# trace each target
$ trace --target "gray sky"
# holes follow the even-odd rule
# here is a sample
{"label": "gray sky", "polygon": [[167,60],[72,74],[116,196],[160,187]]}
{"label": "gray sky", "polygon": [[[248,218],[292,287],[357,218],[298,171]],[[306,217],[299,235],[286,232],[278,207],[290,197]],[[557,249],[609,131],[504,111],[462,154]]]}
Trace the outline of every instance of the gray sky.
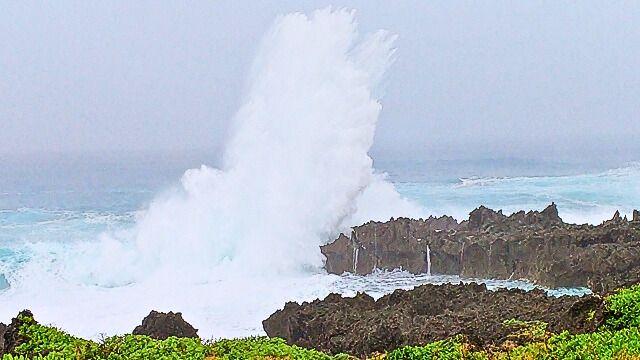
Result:
{"label": "gray sky", "polygon": [[201,150],[213,151],[222,141],[229,120],[239,105],[244,79],[259,40],[276,15],[293,11],[306,11],[331,4],[356,8],[362,33],[383,28],[398,34],[398,60],[390,72],[373,154],[381,157],[452,158],[496,157],[640,159],[640,2],[550,2],[370,1],[139,1],[97,2],[78,1],[38,2],[0,0],[0,154],[67,152]]}

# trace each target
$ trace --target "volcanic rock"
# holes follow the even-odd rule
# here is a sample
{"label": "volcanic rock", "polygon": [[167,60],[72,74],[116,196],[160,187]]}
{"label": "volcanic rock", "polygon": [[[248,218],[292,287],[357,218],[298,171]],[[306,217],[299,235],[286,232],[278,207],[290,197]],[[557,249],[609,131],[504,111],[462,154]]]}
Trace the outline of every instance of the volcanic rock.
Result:
{"label": "volcanic rock", "polygon": [[0,355],[1,357],[4,352],[4,336],[7,330],[7,325],[0,323]]}
{"label": "volcanic rock", "polygon": [[376,269],[386,270],[402,269],[412,273],[426,273],[428,269],[433,274],[457,275],[467,277],[505,279],[525,279],[546,287],[588,287],[597,292],[602,293],[624,286],[640,282],[640,213],[634,212],[634,221],[628,221],[617,212],[613,218],[598,226],[567,224],[559,217],[556,205],[552,204],[542,211],[517,212],[509,216],[482,206],[471,212],[469,219],[460,223],[449,217],[418,219],[399,218],[384,222],[370,222],[353,228],[349,237],[342,234],[333,242],[320,248],[326,259],[325,267],[328,272],[338,274],[345,272],[367,275]]}
{"label": "volcanic rock", "polygon": [[0,333],[2,336],[0,342],[0,356],[7,354],[13,354],[16,347],[28,341],[28,339],[21,335],[19,331],[22,326],[26,324],[36,324],[36,322],[33,318],[33,315],[30,310],[23,310],[13,319],[9,325],[0,324]]}
{"label": "volcanic rock", "polygon": [[506,220],[506,216],[503,215],[501,210],[497,212],[484,206],[480,206],[480,207],[474,210],[470,213],[467,228],[476,230],[484,228],[488,224],[500,223]]}
{"label": "volcanic rock", "polygon": [[143,319],[142,324],[138,326],[133,330],[132,334],[137,335],[146,335],[156,339],[163,340],[173,336],[183,338],[198,338],[197,330],[183,319],[181,312],[173,313],[174,312],[164,313],[152,310],[148,316]]}
{"label": "volcanic rock", "polygon": [[616,211],[611,219],[603,222],[604,225],[616,225],[626,221],[626,216],[624,220],[622,218],[619,211]]}
{"label": "volcanic rock", "polygon": [[568,331],[574,333],[593,331],[603,320],[603,302],[599,296],[572,297],[568,296],[558,297],[547,296],[543,290],[524,291],[520,289],[489,291],[484,284],[462,284],[424,285],[408,291],[398,290],[375,301],[367,295],[359,294],[353,298],[344,298],[333,293],[324,299],[300,304],[290,302],[263,322],[264,329],[270,337],[283,337],[288,343],[334,353],[344,352],[361,356],[384,351],[406,345],[419,345],[461,334],[478,347],[498,346],[511,338],[514,328],[504,320],[515,319],[519,321],[542,321],[548,323],[548,330],[554,332]]}

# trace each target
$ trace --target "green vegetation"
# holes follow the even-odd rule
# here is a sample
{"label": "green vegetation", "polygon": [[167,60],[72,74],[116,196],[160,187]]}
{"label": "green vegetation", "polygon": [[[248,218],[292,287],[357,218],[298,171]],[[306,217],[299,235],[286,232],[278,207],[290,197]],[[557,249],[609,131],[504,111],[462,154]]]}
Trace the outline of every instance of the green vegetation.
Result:
{"label": "green vegetation", "polygon": [[462,359],[465,354],[465,347],[461,340],[463,338],[457,338],[444,340],[431,343],[425,346],[406,346],[392,351],[386,356],[386,360],[415,360],[432,359],[453,360]]}
{"label": "green vegetation", "polygon": [[511,329],[511,333],[508,337],[509,339],[518,343],[528,343],[545,341],[549,336],[547,329],[548,324],[541,321],[523,321],[515,319],[511,319],[503,322],[503,324]]}
{"label": "green vegetation", "polygon": [[508,359],[528,359],[532,358],[541,359],[566,359],[570,360],[585,359],[617,359],[624,358],[629,355],[640,356],[640,331],[636,328],[630,328],[617,331],[611,331],[605,330],[593,333],[577,335],[572,335],[566,332],[554,336],[546,343],[537,343],[531,344],[512,350]]}
{"label": "green vegetation", "polygon": [[386,360],[409,360],[426,359],[457,360],[461,359],[476,360],[525,360],[536,359],[545,360],[562,359],[571,360],[594,359],[602,360],[615,359],[619,360],[626,359],[640,359],[640,331],[637,327],[615,331],[605,330],[589,334],[573,335],[565,332],[551,337],[548,341],[531,343],[508,350],[480,351],[467,351],[469,347],[462,342],[448,340],[432,343],[422,347],[413,347],[409,346],[394,350],[386,356]]}
{"label": "green vegetation", "polygon": [[[599,330],[593,333],[572,335],[567,332],[552,334],[548,332],[546,323],[534,321],[507,320],[503,323],[514,331],[503,346],[479,351],[466,343],[465,338],[461,336],[428,344],[424,346],[406,346],[383,354],[371,355],[373,360],[427,360],[431,359],[454,360],[462,359],[477,360],[528,360],[537,359],[548,360],[557,359],[580,360],[584,359],[613,360],[640,359],[640,284],[619,291],[605,298],[606,314],[605,322]],[[110,360],[176,359],[197,360],[273,359],[306,360],[346,360],[354,358],[344,354],[333,356],[321,352],[288,345],[282,339],[262,337],[204,342],[198,339],[178,338],[173,337],[166,340],[155,340],[147,336],[127,335],[110,337],[98,342],[81,339],[70,335],[59,329],[38,324],[32,318],[21,316],[20,336],[25,340],[16,347],[13,354],[6,354],[1,360],[25,360],[29,359],[50,360],[66,359],[83,360],[87,359]]]}
{"label": "green vegetation", "polygon": [[91,358],[92,349],[91,342],[82,339],[76,338],[53,327],[48,327],[37,324],[33,319],[20,314],[18,317],[22,324],[20,331],[20,335],[30,340],[23,343],[16,347],[15,354],[27,358],[38,358],[38,356],[44,356],[48,359],[78,358],[82,359]]}
{"label": "green vegetation", "polygon": [[607,313],[606,327],[613,330],[640,326],[640,284],[627,288],[621,289],[606,298],[605,297],[605,302],[608,314]]}
{"label": "green vegetation", "polygon": [[109,337],[99,342],[95,342],[78,338],[56,328],[37,324],[33,318],[22,316],[18,316],[21,322],[20,335],[27,340],[16,347],[13,354],[5,354],[1,360],[24,360],[28,359],[49,360],[87,360],[91,359],[102,360],[204,360],[267,359],[342,360],[353,359],[345,354],[333,356],[317,351],[288,345],[280,338],[255,337],[237,340],[220,340],[215,342],[205,343],[198,339],[171,337],[165,340],[157,340],[141,335],[128,335]]}
{"label": "green vegetation", "polygon": [[22,325],[20,329],[20,335],[29,340],[15,347],[15,356],[5,355],[2,360],[25,359],[45,359],[49,360],[66,359],[86,360],[93,359],[118,360],[131,359],[204,359],[211,351],[210,347],[202,343],[199,339],[179,338],[172,337],[165,340],[155,340],[147,336],[135,335],[129,335],[109,337],[98,343],[74,337],[58,329],[38,324],[31,318],[21,316]]}
{"label": "green vegetation", "polygon": [[[593,359],[604,360],[621,360],[640,359],[640,284],[618,291],[605,298],[606,316],[604,325],[594,333],[572,335],[567,332],[553,335],[547,332],[547,324],[538,321],[528,322],[515,319],[508,320],[503,323],[515,330],[509,338],[524,345],[484,351],[466,351],[469,347],[464,343],[464,339],[460,338],[437,342],[420,347],[405,347],[392,351],[386,359],[399,360],[430,359],[509,360],[531,360],[535,359],[548,360],[562,359],[573,360]],[[596,312],[589,314],[588,321],[592,321]]]}
{"label": "green vegetation", "polygon": [[314,350],[310,350],[294,346],[287,345],[283,339],[277,338],[255,337],[237,340],[220,340],[212,344],[213,354],[220,359],[228,360],[239,359],[261,359],[265,358],[286,359],[325,360],[345,360],[352,358],[344,354],[333,356]]}

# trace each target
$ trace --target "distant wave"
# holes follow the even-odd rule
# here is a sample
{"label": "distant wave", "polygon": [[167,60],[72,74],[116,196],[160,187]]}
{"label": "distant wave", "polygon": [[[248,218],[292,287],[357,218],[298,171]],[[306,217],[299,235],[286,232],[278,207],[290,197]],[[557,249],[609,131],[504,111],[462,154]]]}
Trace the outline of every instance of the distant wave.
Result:
{"label": "distant wave", "polygon": [[460,178],[458,183],[454,187],[464,187],[481,186],[492,185],[502,181],[513,179],[506,177],[472,177],[468,178]]}
{"label": "distant wave", "polygon": [[35,226],[43,226],[55,224],[66,224],[72,221],[76,221],[87,224],[100,224],[105,225],[118,224],[133,220],[138,212],[126,212],[122,213],[99,211],[86,211],[64,210],[22,207],[22,208],[11,210],[0,210],[0,214],[2,214],[2,218],[0,218],[0,229],[7,229],[24,227],[25,228],[31,228]]}
{"label": "distant wave", "polygon": [[598,176],[635,176],[640,175],[640,161],[635,162],[630,162],[627,166],[611,169],[607,171],[602,173],[596,174]]}
{"label": "distant wave", "polygon": [[453,186],[460,188],[482,186],[491,186],[502,183],[509,182],[532,181],[538,181],[558,179],[577,179],[595,177],[601,178],[606,177],[625,177],[640,176],[640,162],[633,162],[625,166],[607,170],[602,172],[573,175],[547,176],[529,176],[507,177],[477,177],[459,178],[457,183]]}

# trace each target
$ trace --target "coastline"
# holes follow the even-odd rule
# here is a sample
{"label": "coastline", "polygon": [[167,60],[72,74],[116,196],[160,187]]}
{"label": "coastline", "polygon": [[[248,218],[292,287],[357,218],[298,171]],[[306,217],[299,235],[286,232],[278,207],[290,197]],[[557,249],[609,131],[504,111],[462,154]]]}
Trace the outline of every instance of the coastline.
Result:
{"label": "coastline", "polygon": [[[218,358],[244,358],[229,357],[216,344],[235,344],[251,355],[258,348],[280,349],[302,359],[328,358],[343,353],[362,358],[378,353],[392,354],[408,347],[433,347],[437,344],[451,345],[454,352],[463,348],[486,357],[545,342],[560,334],[568,336],[594,336],[612,328],[604,328],[620,317],[610,306],[618,295],[616,288],[640,297],[634,270],[637,265],[635,244],[640,237],[640,213],[635,211],[632,220],[618,215],[598,226],[565,224],[559,216],[554,203],[542,211],[519,212],[506,217],[502,212],[480,207],[472,212],[468,220],[459,222],[448,216],[424,219],[392,219],[387,222],[370,222],[354,228],[350,237],[342,235],[334,242],[321,247],[327,259],[326,266],[329,274],[348,269],[360,275],[382,270],[402,269],[409,272],[457,275],[461,277],[512,278],[517,273],[539,285],[589,286],[595,294],[578,296],[552,296],[537,288],[527,291],[519,289],[488,289],[486,285],[473,283],[422,285],[410,290],[397,290],[377,300],[362,292],[351,298],[335,294],[303,304],[289,303],[262,322],[269,337],[232,340],[200,340],[194,328],[184,321],[180,313],[178,324],[166,324],[165,316],[174,322],[176,314],[152,312],[150,316],[160,316],[159,320],[146,319],[132,334],[112,337],[110,341],[140,342],[167,350],[162,344],[170,339],[186,338],[190,345],[200,355],[214,354]],[[13,325],[1,326],[4,353],[17,355],[35,339],[21,332],[24,326],[14,323],[34,319],[29,311],[13,319]],[[601,250],[614,257],[613,264],[619,263],[621,254],[627,257],[626,268],[598,267],[599,273],[584,271],[579,249],[591,255],[583,259],[601,259]],[[96,351],[106,346],[104,342],[94,342],[64,335],[75,348],[81,343]],[[514,334],[537,326],[538,338],[524,340]],[[61,336],[56,329],[37,325],[39,330]],[[556,262],[568,252],[576,255],[569,257],[570,263]],[[554,260],[555,268],[544,265]],[[164,330],[159,337],[157,326]],[[29,356],[44,355],[35,351]],[[46,350],[44,356],[56,351]]]}

